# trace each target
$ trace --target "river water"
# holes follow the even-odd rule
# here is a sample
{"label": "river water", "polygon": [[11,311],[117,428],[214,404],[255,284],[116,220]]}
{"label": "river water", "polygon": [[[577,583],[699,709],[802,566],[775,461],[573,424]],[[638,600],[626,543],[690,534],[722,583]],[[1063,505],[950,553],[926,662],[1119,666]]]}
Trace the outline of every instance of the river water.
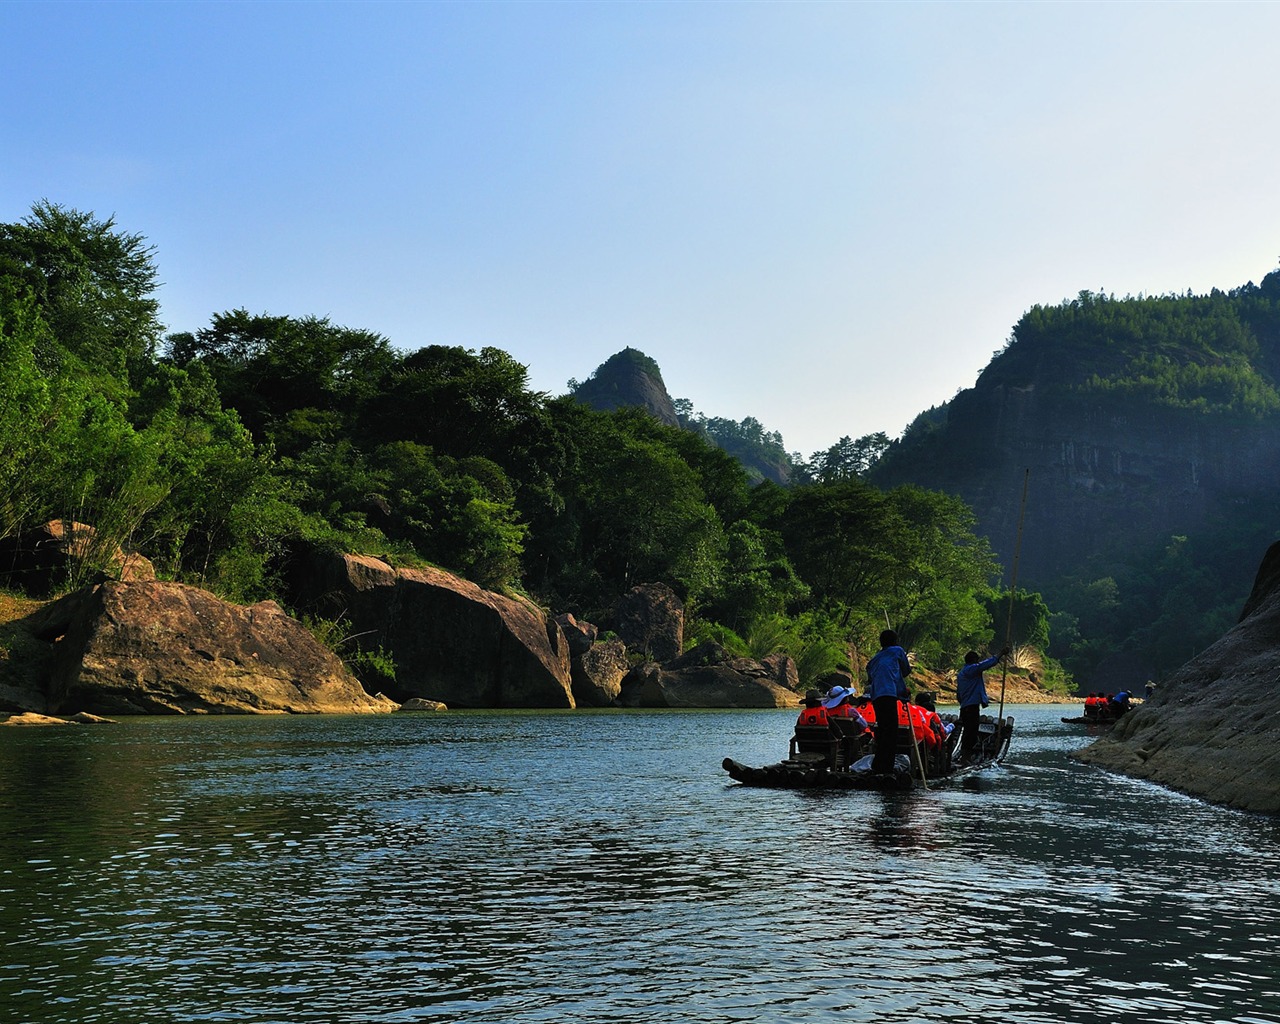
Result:
{"label": "river water", "polygon": [[758,765],[785,754],[791,712],[595,712],[127,720],[116,726],[0,730],[0,1022],[255,1022],[857,1022],[1280,1022],[1280,822],[1224,810],[1069,761],[1088,737],[1052,706],[1011,708],[1019,723],[1006,765],[926,793],[805,793],[746,789],[730,782],[718,765],[725,755]]}

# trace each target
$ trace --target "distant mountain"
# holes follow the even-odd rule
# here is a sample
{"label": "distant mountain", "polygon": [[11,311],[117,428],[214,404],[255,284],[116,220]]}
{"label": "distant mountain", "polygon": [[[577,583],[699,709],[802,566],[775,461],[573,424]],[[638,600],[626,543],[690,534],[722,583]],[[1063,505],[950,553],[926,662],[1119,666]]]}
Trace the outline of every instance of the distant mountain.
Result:
{"label": "distant mountain", "polygon": [[699,434],[737,459],[754,479],[786,483],[790,477],[791,465],[780,434],[768,431],[756,420],[750,417],[740,422],[715,417],[709,418],[694,411],[688,399],[673,400],[667,391],[657,362],[635,348],[626,348],[601,364],[586,381],[570,381],[570,392],[574,398],[597,410],[606,411],[627,407],[642,407],[664,424],[681,427]]}
{"label": "distant mountain", "polygon": [[611,411],[619,408],[636,407],[645,409],[661,422],[671,426],[680,426],[681,422],[663,380],[659,366],[653,359],[636,349],[628,347],[612,356],[597,368],[588,379],[579,383],[571,381],[571,394],[579,401],[599,411]]}
{"label": "distant mountain", "polygon": [[[1280,271],[1229,293],[1122,299],[1087,293],[1055,307],[1034,307],[1019,321],[1006,348],[994,357],[973,386],[919,417],[868,472],[878,486],[913,483],[959,495],[973,508],[982,532],[1008,568],[1015,553],[1024,480],[1028,490],[1020,554],[1019,585],[1054,596],[1082,621],[1092,616],[1094,636],[1106,633],[1109,619],[1132,618],[1130,626],[1113,634],[1115,644],[1141,656],[1123,672],[1130,679],[1176,666],[1217,635],[1208,619],[1237,615],[1258,560],[1280,525]],[[1110,671],[1120,651],[1099,649],[1089,654],[1095,669]]]}
{"label": "distant mountain", "polygon": [[1021,561],[1028,582],[1070,572],[1091,555],[1116,556],[1154,539],[1199,528],[1215,513],[1228,514],[1243,502],[1264,502],[1272,509],[1280,495],[1280,396],[1274,383],[1280,366],[1280,271],[1255,286],[1203,296],[1116,299],[1087,293],[1056,307],[1035,307],[1019,321],[1006,348],[995,356],[974,385],[946,405],[921,415],[870,472],[871,481],[883,485],[911,482],[955,493],[969,502],[997,552],[1009,563],[1013,554],[1024,473],[1031,470]]}

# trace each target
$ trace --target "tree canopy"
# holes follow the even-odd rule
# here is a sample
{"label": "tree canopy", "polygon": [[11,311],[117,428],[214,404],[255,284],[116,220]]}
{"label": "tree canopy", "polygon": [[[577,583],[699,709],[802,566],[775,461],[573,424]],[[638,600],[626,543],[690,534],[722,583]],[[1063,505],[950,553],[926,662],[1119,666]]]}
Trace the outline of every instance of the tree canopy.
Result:
{"label": "tree canopy", "polygon": [[[734,448],[786,463],[781,437],[756,421],[695,417],[688,429],[664,424],[637,408],[596,411],[569,397],[552,399],[529,388],[527,369],[504,350],[435,345],[404,353],[375,331],[243,309],[215,313],[206,327],[170,335],[160,349],[153,254],[145,239],[92,216],[41,202],[26,220],[0,228],[0,537],[55,517],[90,522],[108,541],[139,549],[168,577],[198,582],[239,600],[279,595],[284,553],[298,541],[442,566],[490,587],[522,589],[555,608],[605,615],[620,594],[637,583],[666,582],[685,600],[693,628],[760,652],[785,644],[814,671],[877,632],[886,613],[919,650],[942,666],[965,645],[985,642],[992,626],[983,604],[997,569],[966,508],[954,499],[913,487],[880,492],[861,478],[888,441],[881,435],[842,440],[815,460],[812,479],[801,487],[780,487],[745,469]],[[625,365],[658,375],[643,355],[631,349],[619,356]]]}

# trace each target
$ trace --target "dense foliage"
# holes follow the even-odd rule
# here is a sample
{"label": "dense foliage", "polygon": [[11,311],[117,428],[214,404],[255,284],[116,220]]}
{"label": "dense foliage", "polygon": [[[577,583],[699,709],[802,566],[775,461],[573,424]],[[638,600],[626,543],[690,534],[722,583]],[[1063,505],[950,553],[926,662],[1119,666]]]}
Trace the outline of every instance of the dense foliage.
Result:
{"label": "dense foliage", "polygon": [[1136,402],[1201,414],[1225,414],[1255,419],[1280,411],[1280,394],[1265,367],[1262,347],[1249,319],[1262,299],[1252,287],[1228,294],[1215,289],[1208,295],[1117,298],[1086,292],[1055,307],[1035,306],[1020,319],[1005,350],[996,356],[984,372],[986,383],[1032,379],[1051,382],[1077,396]]}
{"label": "dense foliage", "polygon": [[156,316],[154,255],[142,240],[92,216],[40,203],[23,222],[0,228],[0,539],[52,518],[76,519],[97,526],[104,543],[136,548],[153,560],[162,576],[196,582],[238,599],[280,596],[281,555],[296,541],[437,564],[491,587],[523,588],[554,608],[605,619],[615,599],[631,585],[661,580],[676,588],[692,614],[691,637],[711,635],[759,654],[782,648],[796,655],[810,676],[870,647],[885,620],[897,627],[927,662],[944,667],[993,636],[992,617],[983,603],[998,568],[960,501],[915,487],[879,492],[858,477],[885,442],[882,435],[834,446],[802,487],[758,486],[727,449],[736,444],[782,453],[781,439],[756,423],[702,418],[699,431],[665,425],[637,409],[597,412],[571,397],[553,399],[529,389],[526,369],[501,350],[432,346],[405,354],[376,333],[318,319],[224,311],[205,328],[164,338]]}
{"label": "dense foliage", "polygon": [[[869,475],[874,482],[921,477],[970,495],[992,484],[982,473],[999,456],[980,429],[1000,402],[997,386],[1027,397],[1024,406],[1059,416],[1060,424],[1134,424],[1148,431],[1204,442],[1206,451],[1237,449],[1241,462],[1254,468],[1280,423],[1280,277],[1278,270],[1258,284],[1202,295],[1118,298],[1087,292],[1056,306],[1035,306],[1020,319],[1004,349],[996,353],[974,387],[947,404],[920,414]],[[1138,528],[1124,529],[1126,501],[1137,522],[1147,501],[1171,500],[1130,476],[1125,493],[1111,493],[1116,527],[1079,541],[1070,566],[1039,581],[1052,613],[1051,650],[1077,678],[1105,687],[1113,670],[1141,670],[1159,678],[1217,639],[1237,618],[1263,551],[1280,536],[1280,488],[1210,483],[1215,466],[1208,464],[1202,486],[1186,495],[1188,527],[1138,539]]]}

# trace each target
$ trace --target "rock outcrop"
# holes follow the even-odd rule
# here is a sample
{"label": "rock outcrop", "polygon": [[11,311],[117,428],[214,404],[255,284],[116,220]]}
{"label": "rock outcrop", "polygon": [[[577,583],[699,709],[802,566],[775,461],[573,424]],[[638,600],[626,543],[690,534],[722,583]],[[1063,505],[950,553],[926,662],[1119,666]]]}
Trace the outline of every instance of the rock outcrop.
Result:
{"label": "rock outcrop", "polygon": [[1159,783],[1213,802],[1255,812],[1280,814],[1280,649],[1280,543],[1268,550],[1238,625],[1164,681],[1152,697],[1118,721],[1109,733],[1076,755],[1081,761]]}
{"label": "rock outcrop", "polygon": [[608,359],[596,369],[590,378],[580,384],[572,394],[575,399],[600,411],[609,411],[629,407],[643,408],[661,422],[671,426],[680,426],[679,419],[656,362],[636,349],[627,348]]}
{"label": "rock outcrop", "polygon": [[795,672],[794,663],[786,657],[787,665],[775,664],[768,666],[750,659],[735,657],[718,644],[704,643],[664,665],[648,661],[631,670],[623,681],[619,704],[630,707],[706,708],[749,708],[794,707],[799,699],[796,691],[781,684],[777,677],[790,678]]}
{"label": "rock outcrop", "polygon": [[[136,553],[126,553],[117,544],[104,541],[93,526],[66,520],[53,520],[23,533],[0,541],[0,581],[4,585],[36,597],[47,597],[60,587],[78,579],[89,584],[111,578],[126,582],[152,581],[156,578],[154,567],[148,559]],[[89,570],[92,565],[102,566],[100,571]]]}
{"label": "rock outcrop", "polygon": [[589,622],[578,620],[572,613],[557,615],[555,620],[566,637],[570,654],[572,693],[578,706],[605,707],[615,705],[621,689],[621,682],[630,667],[625,645],[618,639],[600,640],[598,627]]}
{"label": "rock outcrop", "polygon": [[395,703],[370,697],[340,661],[299,622],[270,601],[246,607],[229,604],[198,588],[166,582],[106,583],[76,591],[34,613],[23,625],[31,634],[55,647],[44,701],[50,714],[65,708],[102,714],[300,713],[362,713],[394,710]]}
{"label": "rock outcrop", "polygon": [[571,664],[573,694],[578,706],[605,707],[617,704],[621,694],[622,682],[630,668],[626,647],[620,640],[612,639],[595,643],[581,655],[573,658]]}
{"label": "rock outcrop", "polygon": [[629,650],[650,660],[666,663],[680,656],[683,645],[684,606],[672,589],[664,584],[656,583],[634,587],[620,598],[614,608],[615,632]]}
{"label": "rock outcrop", "polygon": [[395,662],[397,694],[402,700],[415,697],[442,702],[452,708],[574,708],[568,643],[559,625],[532,602],[491,592],[441,569],[395,569],[372,556],[312,554],[305,556],[306,567],[294,573],[295,598],[300,604],[349,622],[349,631],[366,649],[381,648]]}
{"label": "rock outcrop", "polygon": [[439,712],[448,710],[447,706],[441,702],[429,700],[421,698],[411,698],[398,707],[398,712]]}

